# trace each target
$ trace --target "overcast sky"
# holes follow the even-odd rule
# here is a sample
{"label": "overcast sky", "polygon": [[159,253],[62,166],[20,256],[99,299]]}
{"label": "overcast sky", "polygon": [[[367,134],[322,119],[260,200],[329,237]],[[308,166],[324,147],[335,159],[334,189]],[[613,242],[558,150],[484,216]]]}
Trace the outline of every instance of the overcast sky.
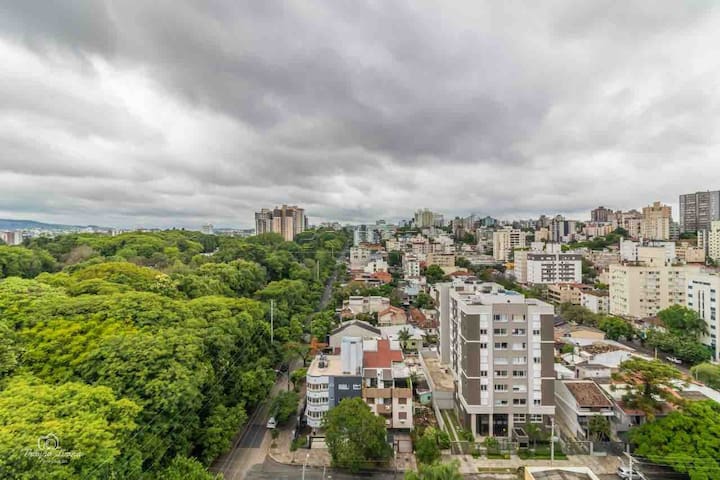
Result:
{"label": "overcast sky", "polygon": [[679,193],[720,188],[720,13],[714,1],[604,1],[526,2],[342,0],[287,2],[267,0],[240,1],[120,0],[115,2],[68,0],[0,0],[0,217],[123,226],[253,226],[253,210],[285,203],[304,205],[312,221],[359,222],[410,217],[415,208],[428,207],[452,216],[474,213],[514,219],[562,212],[584,220],[592,207],[639,208],[657,199],[672,205],[675,218]]}

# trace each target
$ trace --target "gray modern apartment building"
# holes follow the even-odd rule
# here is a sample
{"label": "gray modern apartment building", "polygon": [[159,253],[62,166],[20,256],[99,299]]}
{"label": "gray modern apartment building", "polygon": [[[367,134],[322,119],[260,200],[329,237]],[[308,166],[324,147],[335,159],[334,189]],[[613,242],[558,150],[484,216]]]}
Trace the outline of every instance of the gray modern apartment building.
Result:
{"label": "gray modern apartment building", "polygon": [[710,230],[712,220],[720,220],[720,191],[706,191],[680,195],[679,200],[680,232],[694,232],[706,230]]}
{"label": "gray modern apartment building", "polygon": [[512,436],[513,429],[531,423],[548,425],[555,413],[554,398],[554,306],[539,300],[527,298],[517,292],[505,290],[500,284],[473,281],[458,282],[436,285],[436,296],[439,302],[440,316],[440,359],[452,372],[456,383],[455,406],[462,424],[477,436]]}

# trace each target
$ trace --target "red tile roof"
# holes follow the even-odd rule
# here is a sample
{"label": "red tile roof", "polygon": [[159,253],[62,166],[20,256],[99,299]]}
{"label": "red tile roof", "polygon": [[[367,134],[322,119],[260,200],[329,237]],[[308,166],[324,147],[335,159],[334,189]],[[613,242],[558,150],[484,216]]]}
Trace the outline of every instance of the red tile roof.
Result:
{"label": "red tile roof", "polygon": [[382,339],[377,341],[378,348],[377,351],[365,351],[363,354],[363,368],[391,368],[393,362],[400,362],[404,359],[401,350],[390,350],[390,341],[386,339]]}

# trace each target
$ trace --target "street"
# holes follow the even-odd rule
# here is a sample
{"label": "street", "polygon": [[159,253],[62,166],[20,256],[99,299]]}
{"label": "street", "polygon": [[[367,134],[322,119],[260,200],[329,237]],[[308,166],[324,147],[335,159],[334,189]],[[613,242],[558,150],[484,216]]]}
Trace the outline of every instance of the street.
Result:
{"label": "street", "polygon": [[[297,480],[303,478],[302,474],[303,468],[301,465],[293,466],[276,463],[268,458],[264,463],[253,466],[248,472],[246,476],[246,480]],[[381,472],[380,473],[364,474],[363,473],[353,474],[345,472],[336,471],[332,469],[306,468],[304,478],[308,480],[349,480],[361,478],[370,478],[376,480],[401,480],[403,477],[403,473]]]}

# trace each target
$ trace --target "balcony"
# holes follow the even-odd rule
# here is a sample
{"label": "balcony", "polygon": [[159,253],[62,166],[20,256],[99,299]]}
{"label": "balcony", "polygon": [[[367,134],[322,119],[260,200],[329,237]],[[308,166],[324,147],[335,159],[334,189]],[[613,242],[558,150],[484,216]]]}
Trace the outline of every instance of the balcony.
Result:
{"label": "balcony", "polygon": [[392,405],[390,404],[380,404],[375,406],[378,414],[381,415],[391,415],[392,413]]}

